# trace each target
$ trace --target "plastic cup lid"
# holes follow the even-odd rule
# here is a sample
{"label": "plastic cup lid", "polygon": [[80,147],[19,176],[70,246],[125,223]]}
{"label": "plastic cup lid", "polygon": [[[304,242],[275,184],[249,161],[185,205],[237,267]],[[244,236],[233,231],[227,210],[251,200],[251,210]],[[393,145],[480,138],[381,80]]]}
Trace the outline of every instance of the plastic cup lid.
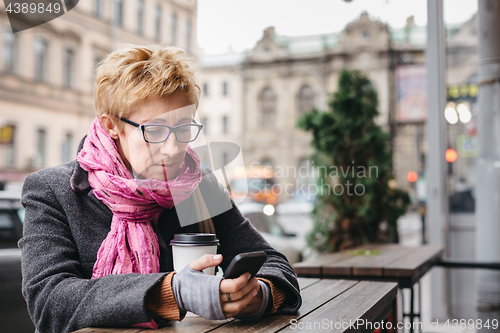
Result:
{"label": "plastic cup lid", "polygon": [[219,246],[219,240],[217,239],[215,234],[203,233],[184,233],[182,234],[175,234],[174,239],[170,241],[170,245],[175,246]]}

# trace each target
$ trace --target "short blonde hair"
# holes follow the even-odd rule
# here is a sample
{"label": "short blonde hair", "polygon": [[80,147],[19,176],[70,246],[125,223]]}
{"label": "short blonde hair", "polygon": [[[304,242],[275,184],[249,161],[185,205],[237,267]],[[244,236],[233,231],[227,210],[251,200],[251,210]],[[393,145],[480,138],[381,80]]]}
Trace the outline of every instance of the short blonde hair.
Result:
{"label": "short blonde hair", "polygon": [[200,88],[196,83],[194,74],[196,67],[196,62],[181,49],[176,47],[148,46],[133,45],[113,52],[101,63],[97,69],[94,93],[95,105],[98,115],[108,114],[114,117],[126,117],[143,101],[149,97],[162,97],[170,95],[179,90],[184,91],[192,103],[198,107]]}

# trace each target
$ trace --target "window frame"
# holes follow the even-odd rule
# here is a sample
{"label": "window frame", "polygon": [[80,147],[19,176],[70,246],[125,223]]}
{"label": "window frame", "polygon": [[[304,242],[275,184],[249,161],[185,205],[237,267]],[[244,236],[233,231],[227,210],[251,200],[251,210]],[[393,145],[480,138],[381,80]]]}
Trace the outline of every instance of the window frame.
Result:
{"label": "window frame", "polygon": [[157,3],[155,7],[155,39],[157,42],[161,42],[162,34],[162,20],[161,20],[163,13],[163,9],[160,3]]}
{"label": "window frame", "polygon": [[66,88],[74,88],[75,84],[76,65],[76,51],[74,47],[70,46],[65,46],[63,53],[63,86]]}
{"label": "window frame", "polygon": [[[34,60],[35,64],[34,69],[34,78],[36,81],[47,82],[48,65],[49,61],[48,62],[49,56],[49,49],[50,45],[47,39],[43,37],[36,36],[34,40]],[[37,48],[37,43],[39,43],[38,45],[44,45],[43,52],[41,52],[41,57],[40,59]]]}
{"label": "window frame", "polygon": [[[13,74],[17,73],[17,58],[19,43],[18,35],[12,32],[11,28],[5,25],[2,32],[2,66],[4,71]],[[10,64],[8,64],[6,60],[8,52],[10,50]],[[7,34],[10,38],[8,46],[6,42]]]}

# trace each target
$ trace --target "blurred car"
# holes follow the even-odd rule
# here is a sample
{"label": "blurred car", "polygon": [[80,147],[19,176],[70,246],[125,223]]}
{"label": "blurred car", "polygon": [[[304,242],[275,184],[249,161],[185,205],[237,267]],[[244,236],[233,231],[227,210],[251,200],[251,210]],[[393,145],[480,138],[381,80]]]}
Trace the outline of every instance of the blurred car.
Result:
{"label": "blurred car", "polygon": [[24,220],[24,209],[20,201],[21,194],[20,191],[0,191],[0,249],[9,248],[17,248],[17,242],[22,236],[22,224]]}
{"label": "blurred car", "polygon": [[278,183],[271,168],[263,166],[253,166],[249,168],[242,169],[233,175],[230,184],[232,198],[237,200],[237,198],[246,197],[246,200],[266,204],[270,204],[274,206],[278,203],[280,198],[278,194],[273,191],[273,186]]}
{"label": "blurred car", "polygon": [[275,218],[274,213],[274,208],[270,205],[265,205],[260,203],[250,202],[243,202],[238,205],[239,209],[244,216],[249,219],[252,224],[261,234],[268,243],[278,251],[284,254],[291,264],[302,261],[303,255],[302,254],[306,247],[304,239],[293,233],[288,233]]}
{"label": "blurred car", "polygon": [[292,195],[291,199],[276,206],[276,212],[280,215],[309,215],[312,211],[314,207],[314,202],[316,201],[316,197],[314,194],[301,191],[297,191]]}
{"label": "blurred car", "polygon": [[17,242],[22,236],[22,232],[24,217],[24,209],[20,203],[21,191],[14,191],[6,190],[0,192],[0,315],[1,331],[10,332],[31,333],[36,330],[27,312],[27,306],[21,292],[22,275],[21,274],[21,251],[17,246]]}

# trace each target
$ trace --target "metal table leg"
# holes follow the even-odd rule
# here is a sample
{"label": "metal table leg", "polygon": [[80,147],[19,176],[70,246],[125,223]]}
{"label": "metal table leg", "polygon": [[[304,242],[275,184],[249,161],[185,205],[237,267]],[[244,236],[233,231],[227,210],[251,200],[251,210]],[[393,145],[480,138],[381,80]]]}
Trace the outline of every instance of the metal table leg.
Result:
{"label": "metal table leg", "polygon": [[[419,318],[419,324],[418,331],[421,333],[423,324],[421,322],[421,286],[419,281],[418,283],[418,313],[415,312],[415,299],[414,286],[407,288],[401,288],[402,302],[403,324],[405,324],[405,318],[409,318],[410,323],[409,332],[412,333],[414,332],[414,326],[415,318]],[[405,311],[404,294],[404,289],[410,289],[410,308],[409,312]],[[405,330],[403,326],[403,333]]]}
{"label": "metal table leg", "polygon": [[410,289],[410,311],[409,316],[411,325],[410,326],[410,333],[413,333],[414,329],[413,330],[414,317],[415,319],[414,310],[414,290],[412,286]]}

